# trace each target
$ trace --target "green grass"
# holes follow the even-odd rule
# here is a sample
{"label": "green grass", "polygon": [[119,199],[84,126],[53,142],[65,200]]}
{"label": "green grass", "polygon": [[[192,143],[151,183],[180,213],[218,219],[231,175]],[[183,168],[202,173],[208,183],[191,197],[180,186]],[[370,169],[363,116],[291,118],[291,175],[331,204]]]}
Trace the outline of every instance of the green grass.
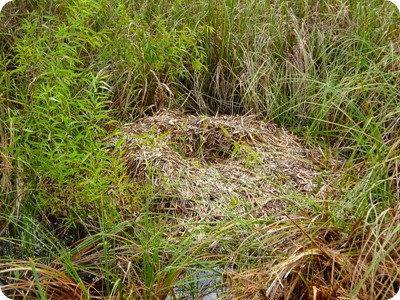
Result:
{"label": "green grass", "polygon": [[[397,291],[399,284],[399,223],[400,99],[399,12],[387,1],[326,0],[264,1],[180,1],[31,0],[10,2],[0,16],[0,280],[7,282],[3,290],[16,299],[90,299],[94,297],[105,299],[179,299],[178,287],[184,287],[193,299],[200,296],[198,284],[200,272],[217,273],[227,294],[220,297],[283,299],[389,298]],[[224,220],[210,222],[153,212],[160,198],[172,197],[155,191],[156,170],[149,169],[143,185],[135,182],[125,163],[122,141],[113,146],[107,141],[118,135],[122,124],[153,114],[163,108],[184,110],[190,113],[256,115],[258,119],[274,123],[298,135],[308,147],[319,150],[327,160],[319,164],[328,166],[331,159],[342,159],[345,163],[332,180],[341,192],[322,199],[288,192],[282,199],[291,204],[287,209],[267,218],[245,218],[232,209]],[[238,143],[222,128],[232,147],[232,158],[242,151],[248,154],[248,170],[262,163],[252,149]],[[233,198],[231,206],[236,208],[242,199]]]}

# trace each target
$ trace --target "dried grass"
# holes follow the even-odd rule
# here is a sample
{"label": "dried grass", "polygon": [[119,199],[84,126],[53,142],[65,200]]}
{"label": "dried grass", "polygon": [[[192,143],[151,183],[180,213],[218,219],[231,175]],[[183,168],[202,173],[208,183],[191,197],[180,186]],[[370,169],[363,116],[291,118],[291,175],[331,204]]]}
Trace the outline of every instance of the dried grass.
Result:
{"label": "dried grass", "polygon": [[[227,273],[231,283],[230,293],[241,299],[350,299],[358,300],[377,299],[389,299],[392,290],[393,296],[396,292],[398,285],[393,274],[400,264],[399,215],[399,204],[397,206],[384,212],[372,223],[365,222],[355,226],[350,234],[345,234],[335,229],[313,222],[306,225],[299,220],[291,220],[299,225],[298,229],[303,235],[297,235],[291,243],[279,244],[271,241],[269,247],[280,247],[281,255],[261,266],[239,272]],[[271,231],[276,231],[276,224],[262,228],[265,233],[264,238],[270,240],[267,235]],[[314,230],[319,226],[321,230]],[[361,234],[355,238],[354,234]]]}
{"label": "dried grass", "polygon": [[155,204],[157,210],[190,217],[196,216],[200,220],[210,220],[222,218],[234,210],[241,215],[248,214],[254,217],[267,216],[283,210],[291,201],[283,201],[283,195],[299,195],[323,199],[340,192],[334,181],[343,163],[337,161],[327,161],[322,152],[305,148],[297,137],[271,124],[256,120],[255,116],[237,117],[228,115],[210,116],[188,115],[178,111],[162,110],[155,115],[141,119],[136,123],[123,126],[122,135],[112,141],[112,145],[117,145],[119,139],[123,139],[124,156],[133,180],[139,185],[146,185],[150,182],[158,196],[159,203]]}
{"label": "dried grass", "polygon": [[[62,269],[57,269],[51,266],[40,263],[35,263],[35,271],[37,272],[40,282],[41,288],[46,296],[46,299],[85,299],[84,293],[79,285]],[[11,298],[16,299],[20,297],[24,299],[40,299],[39,294],[39,289],[32,273],[32,262],[20,260],[9,261],[5,260],[0,261],[1,270],[0,274],[18,274],[18,278],[8,277],[8,281],[13,282],[12,287],[13,294]],[[2,288],[4,292],[10,289],[6,286]]]}

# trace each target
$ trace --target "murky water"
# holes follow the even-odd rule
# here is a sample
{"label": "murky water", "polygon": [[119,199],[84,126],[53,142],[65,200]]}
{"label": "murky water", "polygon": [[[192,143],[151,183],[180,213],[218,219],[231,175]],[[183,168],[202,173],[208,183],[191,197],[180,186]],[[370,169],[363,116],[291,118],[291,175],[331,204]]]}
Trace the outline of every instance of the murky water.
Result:
{"label": "murky water", "polygon": [[[222,283],[222,268],[216,267],[211,270],[193,273],[193,277],[192,282],[181,286],[173,288],[176,299],[185,299],[208,300],[213,300],[221,297],[223,293],[226,289]],[[175,298],[169,295],[165,300],[172,300]],[[184,276],[188,276],[185,273]]]}

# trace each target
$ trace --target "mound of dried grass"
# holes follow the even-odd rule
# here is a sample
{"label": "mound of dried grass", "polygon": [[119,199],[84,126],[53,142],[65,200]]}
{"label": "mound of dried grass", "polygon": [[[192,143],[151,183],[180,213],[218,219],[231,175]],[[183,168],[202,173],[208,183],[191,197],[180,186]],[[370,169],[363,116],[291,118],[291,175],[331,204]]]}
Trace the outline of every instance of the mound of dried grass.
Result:
{"label": "mound of dried grass", "polygon": [[146,117],[133,124],[126,124],[122,129],[122,134],[111,142],[113,146],[122,142],[126,162],[133,180],[139,185],[152,184],[156,194],[154,208],[160,211],[186,216],[196,216],[202,220],[223,218],[229,211],[259,217],[281,211],[290,203],[281,196],[294,194],[323,199],[340,191],[333,183],[337,170],[341,168],[341,162],[326,159],[321,151],[306,149],[295,136],[271,124],[256,120],[254,116],[240,117],[221,115],[212,117],[186,114],[180,111],[162,110],[155,115]]}

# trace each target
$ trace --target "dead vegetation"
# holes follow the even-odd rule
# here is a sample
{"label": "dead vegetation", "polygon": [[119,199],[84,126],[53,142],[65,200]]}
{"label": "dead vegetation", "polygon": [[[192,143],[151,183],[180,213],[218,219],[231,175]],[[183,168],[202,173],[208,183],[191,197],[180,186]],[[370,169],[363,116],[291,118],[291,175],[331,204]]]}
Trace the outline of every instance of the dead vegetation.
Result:
{"label": "dead vegetation", "polygon": [[327,160],[322,151],[306,149],[295,136],[271,124],[256,120],[253,116],[241,117],[222,115],[212,117],[195,115],[187,115],[182,112],[163,110],[155,115],[141,119],[137,123],[124,125],[122,135],[112,141],[113,146],[120,142],[125,152],[124,156],[133,180],[140,185],[151,183],[159,201],[156,205],[158,210],[180,215],[195,216],[202,220],[218,219],[226,216],[227,212],[234,210],[240,214],[260,217],[275,214],[294,204],[288,198],[285,202],[285,195],[296,195],[324,199],[340,192],[335,180],[342,165],[340,161]]}

